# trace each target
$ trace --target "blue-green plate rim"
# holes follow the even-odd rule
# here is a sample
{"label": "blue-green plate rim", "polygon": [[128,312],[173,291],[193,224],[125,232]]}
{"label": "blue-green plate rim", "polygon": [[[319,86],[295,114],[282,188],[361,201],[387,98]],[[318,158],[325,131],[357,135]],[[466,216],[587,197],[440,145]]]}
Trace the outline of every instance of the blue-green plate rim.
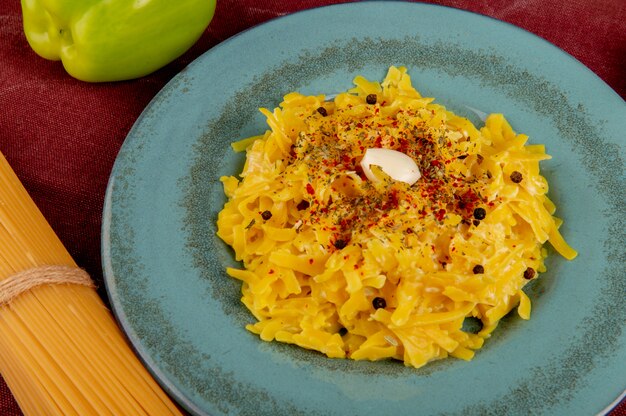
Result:
{"label": "blue-green plate rim", "polygon": [[[624,307],[620,308],[620,293],[625,293],[623,272],[619,267],[624,254],[608,243],[623,243],[624,207],[620,205],[620,193],[613,191],[623,189],[623,175],[617,174],[622,169],[623,137],[602,138],[600,133],[616,127],[614,119],[598,119],[586,101],[571,98],[575,95],[568,82],[524,69],[518,70],[487,46],[465,51],[455,40],[447,39],[448,55],[441,57],[442,44],[422,43],[419,34],[413,37],[405,36],[402,40],[367,38],[338,39],[332,44],[320,44],[319,48],[299,49],[295,44],[286,59],[275,57],[274,73],[255,73],[249,85],[243,85],[227,100],[216,100],[224,111],[238,107],[250,109],[260,101],[250,94],[266,94],[276,106],[277,93],[287,92],[320,76],[316,68],[304,68],[313,62],[321,68],[348,52],[349,63],[337,63],[352,66],[348,72],[358,74],[366,61],[379,69],[392,55],[380,47],[401,47],[412,44],[433,61],[423,64],[427,70],[439,69],[449,77],[468,77],[488,87],[508,80],[492,68],[509,70],[514,79],[511,85],[502,85],[502,89],[539,112],[550,107],[555,128],[568,139],[579,154],[583,165],[596,175],[604,175],[596,183],[607,209],[602,213],[613,221],[604,240],[607,264],[604,270],[611,293],[589,316],[603,316],[602,322],[584,333],[600,346],[598,356],[607,360],[624,353],[623,333]],[[154,117],[166,111],[172,100],[189,92],[200,76],[210,76],[206,63],[213,56],[299,19],[323,16],[327,13],[348,15],[354,11],[390,9],[434,14],[484,24],[510,36],[543,46],[542,52],[593,86],[595,95],[617,105],[615,116],[624,115],[622,100],[590,71],[564,52],[531,34],[513,26],[484,16],[439,6],[398,2],[368,2],[331,6],[298,12],[246,31],[222,43],[199,58],[170,82],[150,103],[129,134],[115,163],[107,193],[103,217],[103,264],[106,285],[114,314],[143,362],[165,389],[186,409],[197,414],[231,411],[244,414],[259,400],[275,401],[273,409],[313,414],[320,409],[298,408],[295,402],[286,407],[279,400],[240,386],[240,391],[253,396],[251,400],[239,400],[243,407],[233,410],[215,403],[218,396],[199,387],[193,379],[187,379],[172,371],[171,349],[179,347],[165,337],[156,340],[154,329],[147,329],[144,322],[164,324],[159,330],[164,334],[176,333],[176,328],[170,328],[166,317],[154,318],[168,307],[146,295],[145,308],[137,309],[128,304],[130,298],[136,302],[144,291],[124,286],[126,276],[140,276],[145,266],[140,260],[121,253],[133,253],[133,218],[124,218],[120,213],[132,212],[136,162],[142,161],[144,148],[152,146],[146,138],[159,133],[150,130]],[[559,409],[559,399],[571,404],[584,398],[576,396],[576,384],[582,382],[586,371],[594,368],[596,359],[587,350],[570,346],[566,353],[582,362],[580,369],[556,367],[532,374],[539,384],[556,381],[550,373],[571,375],[567,382],[574,380],[574,391],[539,393],[528,380],[510,388],[509,404],[496,399],[489,403],[462,402],[454,413],[478,414],[519,411],[523,409],[546,414]],[[207,179],[205,167],[210,161],[202,151],[213,150],[207,137],[243,129],[240,124],[222,114],[204,125],[206,130],[192,146],[198,154],[188,165],[189,177],[179,178],[178,184],[188,195],[176,203],[184,213],[182,233],[195,268],[201,269],[206,266],[206,248],[201,242],[207,229],[193,226],[203,211],[196,208],[208,196],[199,188],[201,180]],[[296,352],[290,347],[276,346],[275,353],[285,355],[286,359],[313,362],[331,372],[339,369],[364,377],[372,377],[379,373],[389,377],[404,377],[409,370],[386,363],[337,362],[306,353]],[[597,398],[598,412],[605,413],[624,396],[623,387],[619,396]],[[241,320],[246,311],[230,299],[220,308],[225,315],[234,314]],[[436,363],[432,368],[414,372],[422,377],[453,370],[454,365]],[[487,59],[489,65],[479,64],[470,68],[461,60],[480,57]],[[597,149],[597,145],[609,143],[617,150],[611,157]],[[537,91],[525,91],[530,86],[539,87],[552,94],[552,98],[541,97]],[[220,381],[237,381],[235,376],[218,372],[213,374]],[[513,317],[503,330],[523,330]],[[219,394],[239,395],[237,389],[222,389]],[[363,55],[368,48],[381,53],[374,58]],[[448,62],[452,51],[467,55]],[[285,78],[283,89],[277,89],[278,75]],[[201,396],[190,397],[186,392],[189,387]],[[220,284],[219,289],[234,289],[234,285]],[[214,286],[211,299],[220,301]],[[251,100],[242,106],[241,98],[246,95]],[[403,61],[411,74],[416,68]],[[540,295],[542,287],[530,288]],[[247,338],[241,342],[261,342]],[[580,90],[591,88],[581,84]],[[401,375],[391,376],[392,370]],[[224,273],[219,278],[228,279]]]}

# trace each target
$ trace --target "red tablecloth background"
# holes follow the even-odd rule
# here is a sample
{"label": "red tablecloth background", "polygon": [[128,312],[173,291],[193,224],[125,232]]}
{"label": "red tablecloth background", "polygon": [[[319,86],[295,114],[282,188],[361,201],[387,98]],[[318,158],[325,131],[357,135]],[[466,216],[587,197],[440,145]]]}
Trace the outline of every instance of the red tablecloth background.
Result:
{"label": "red tablecloth background", "polygon": [[[87,270],[100,286],[99,293],[105,298],[100,260],[100,235],[101,213],[107,181],[117,153],[126,135],[140,113],[157,92],[178,72],[198,56],[220,42],[245,29],[273,18],[295,11],[344,1],[304,0],[297,1],[219,0],[214,19],[197,44],[183,56],[165,68],[142,79],[118,83],[90,84],[77,81],[66,74],[60,63],[43,60],[32,52],[23,33],[20,3],[16,0],[0,0],[0,148],[48,220],[79,265]],[[488,15],[521,27],[542,37],[568,52],[592,70],[624,98],[626,93],[626,0],[436,0],[427,2],[445,5]],[[0,376],[0,416],[22,415],[5,383]],[[626,416],[626,401],[611,412],[611,416]]]}

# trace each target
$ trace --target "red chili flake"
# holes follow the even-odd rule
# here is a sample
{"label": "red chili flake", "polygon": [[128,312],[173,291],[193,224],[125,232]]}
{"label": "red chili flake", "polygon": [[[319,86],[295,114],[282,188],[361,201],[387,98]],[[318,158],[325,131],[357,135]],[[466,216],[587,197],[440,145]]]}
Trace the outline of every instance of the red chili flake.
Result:
{"label": "red chili flake", "polygon": [[446,210],[444,209],[439,209],[435,214],[435,216],[438,221],[442,221],[444,219],[446,212]]}
{"label": "red chili flake", "polygon": [[307,193],[311,195],[313,195],[315,192],[313,186],[309,183],[307,183],[306,188]]}
{"label": "red chili flake", "polygon": [[363,128],[363,124],[359,122],[356,124],[356,127],[360,129]]}
{"label": "red chili flake", "polygon": [[274,274],[276,272],[272,269],[270,269],[268,273],[270,274]]}
{"label": "red chili flake", "polygon": [[388,204],[390,207],[390,208],[394,209],[398,208],[399,204],[398,191],[395,189],[394,189],[390,192],[389,196],[389,200]]}
{"label": "red chili flake", "polygon": [[311,258],[308,260],[309,264],[313,264],[314,263],[314,259],[312,258]]}
{"label": "red chili flake", "polygon": [[365,181],[367,180],[367,176],[365,174],[361,165],[359,164],[354,167],[354,170],[361,179],[361,180]]}

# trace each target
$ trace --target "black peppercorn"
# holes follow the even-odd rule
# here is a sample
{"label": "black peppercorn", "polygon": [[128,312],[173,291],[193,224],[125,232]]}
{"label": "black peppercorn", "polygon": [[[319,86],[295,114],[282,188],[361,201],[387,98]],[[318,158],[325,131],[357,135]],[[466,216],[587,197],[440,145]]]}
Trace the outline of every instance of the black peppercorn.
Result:
{"label": "black peppercorn", "polygon": [[377,100],[377,95],[375,94],[369,94],[368,96],[367,94],[366,100],[367,104],[376,104]]}
{"label": "black peppercorn", "polygon": [[328,115],[327,110],[323,107],[319,107],[317,110],[318,113],[325,117]]}
{"label": "black peppercorn", "polygon": [[385,308],[386,306],[386,302],[384,298],[379,297],[375,297],[372,301],[372,306],[373,304],[374,309],[378,309]]}
{"label": "black peppercorn", "polygon": [[346,247],[347,243],[346,241],[342,239],[339,239],[334,242],[334,244],[335,248],[340,249],[344,249],[342,248]]}
{"label": "black peppercorn", "polygon": [[310,205],[309,201],[305,200],[303,200],[299,202],[296,207],[297,207],[298,211],[306,210]]}
{"label": "black peppercorn", "polygon": [[511,181],[515,183],[519,183],[522,181],[523,177],[521,173],[517,171],[513,171],[510,176]]}
{"label": "black peppercorn", "polygon": [[528,267],[524,272],[524,278],[530,280],[535,277],[535,270],[532,268]]}
{"label": "black peppercorn", "polygon": [[272,213],[268,210],[261,212],[261,216],[263,220],[268,220],[272,217]]}
{"label": "black peppercorn", "polygon": [[345,336],[348,332],[348,331],[345,327],[341,327],[343,328],[340,328],[338,332],[341,337]]}
{"label": "black peppercorn", "polygon": [[484,267],[481,265],[475,265],[472,270],[474,274],[483,274],[484,272]]}
{"label": "black peppercorn", "polygon": [[479,208],[474,209],[473,214],[474,218],[478,220],[483,220],[486,216],[486,212],[484,208],[479,207]]}

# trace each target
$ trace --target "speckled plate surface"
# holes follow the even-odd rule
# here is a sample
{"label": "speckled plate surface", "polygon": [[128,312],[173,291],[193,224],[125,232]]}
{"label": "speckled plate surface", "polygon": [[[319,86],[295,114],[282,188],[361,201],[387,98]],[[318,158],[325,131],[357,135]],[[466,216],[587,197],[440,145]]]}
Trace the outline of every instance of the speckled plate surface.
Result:
{"label": "speckled plate surface", "polygon": [[[444,7],[408,3],[366,2],[317,9],[286,16],[243,33],[210,50],[171,81],[146,109],[128,136],[112,172],[104,209],[103,260],[107,288],[116,316],[143,361],[168,392],[192,414],[223,415],[385,415],[392,414],[501,415],[505,414],[590,415],[604,412],[624,392],[626,368],[624,245],[624,133],[626,129],[626,103],[584,66],[554,46],[518,28],[481,16]],[[533,302],[533,318],[526,323],[511,314],[471,362],[448,360],[415,370],[396,362],[359,362],[329,359],[297,347],[263,342],[243,328],[253,318],[240,303],[239,283],[227,277],[223,268],[235,264],[230,250],[215,235],[215,218],[224,201],[219,176],[238,172],[243,158],[230,150],[229,143],[266,130],[258,107],[276,107],[283,94],[296,89],[304,93],[335,92],[348,89],[355,74],[381,80],[390,64],[407,66],[418,91],[478,121],[466,107],[505,114],[516,130],[529,134],[531,143],[545,143],[553,159],[542,164],[559,217],[564,218],[563,235],[581,254],[570,263],[554,254],[547,261],[548,271],[528,289]]]}

